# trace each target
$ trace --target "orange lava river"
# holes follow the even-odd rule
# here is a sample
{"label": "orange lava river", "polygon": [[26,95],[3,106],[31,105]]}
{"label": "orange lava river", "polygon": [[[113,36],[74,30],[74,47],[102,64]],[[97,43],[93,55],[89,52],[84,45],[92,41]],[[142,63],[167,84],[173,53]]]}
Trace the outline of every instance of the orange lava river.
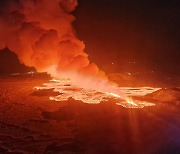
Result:
{"label": "orange lava river", "polygon": [[81,88],[77,86],[72,84],[73,83],[69,80],[63,79],[58,80],[54,79],[48,83],[44,83],[43,86],[37,87],[33,87],[37,90],[49,89],[53,89],[54,92],[58,92],[59,94],[60,95],[48,97],[50,100],[55,101],[59,101],[59,102],[68,100],[70,98],[81,101],[85,103],[92,104],[98,104],[102,102],[113,101],[117,105],[124,106],[122,107],[129,108],[143,108],[146,106],[154,106],[155,104],[150,102],[134,100],[130,97],[135,96],[144,96],[148,94],[152,93],[160,89],[161,88],[143,87],[134,88],[130,87],[117,87],[116,91],[117,90],[125,95],[123,97],[119,95],[113,93],[105,92],[101,92],[94,90]]}

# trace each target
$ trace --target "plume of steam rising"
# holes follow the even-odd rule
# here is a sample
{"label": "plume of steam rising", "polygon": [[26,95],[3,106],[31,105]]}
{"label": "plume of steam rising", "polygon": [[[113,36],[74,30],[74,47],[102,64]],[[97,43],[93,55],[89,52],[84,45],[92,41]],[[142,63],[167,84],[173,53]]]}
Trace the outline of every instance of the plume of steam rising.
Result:
{"label": "plume of steam rising", "polygon": [[75,19],[75,17],[70,13],[75,10],[76,6],[78,5],[77,0],[2,0],[0,8],[0,49],[7,47],[12,51],[16,53],[21,62],[28,66],[33,66],[40,72],[44,71],[48,71],[52,76],[59,77],[59,76],[63,77],[70,78],[77,83],[82,87],[86,87],[103,91],[112,91],[112,86],[106,77],[104,72],[100,70],[94,63],[90,63],[88,56],[85,52],[85,44],[81,41],[76,38],[72,24]]}

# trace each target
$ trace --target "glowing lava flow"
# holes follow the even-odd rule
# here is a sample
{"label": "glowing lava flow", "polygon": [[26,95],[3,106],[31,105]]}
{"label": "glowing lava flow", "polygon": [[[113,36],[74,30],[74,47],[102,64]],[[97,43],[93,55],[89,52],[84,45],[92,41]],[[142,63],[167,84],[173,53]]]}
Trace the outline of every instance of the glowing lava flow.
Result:
{"label": "glowing lava flow", "polygon": [[[133,100],[132,99],[127,97],[123,98],[120,96],[116,94],[112,93],[107,93],[113,96],[114,97],[121,98],[124,100],[119,103],[116,103],[116,105],[118,105],[122,106],[126,108],[144,108],[146,106],[154,106],[155,104],[154,103],[150,103],[145,101],[141,101]],[[156,92],[157,90],[158,89],[160,88],[156,88]]]}
{"label": "glowing lava flow", "polygon": [[72,98],[76,100],[79,100],[85,103],[92,104],[98,104],[102,102],[107,102],[107,101],[116,103],[116,105],[120,105],[126,108],[142,108],[146,106],[151,106],[155,105],[155,104],[143,101],[132,100],[132,99],[128,97],[133,96],[142,96],[153,92],[159,90],[159,88],[143,87],[139,88],[119,87],[118,88],[119,91],[125,93],[125,97],[112,93],[108,93],[108,92],[105,93],[90,89],[84,89],[72,84],[73,83],[69,80],[65,79],[61,79],[57,80],[58,79],[51,79],[49,83],[45,83],[43,86],[39,87],[36,87],[34,88],[38,90],[53,89],[54,92],[58,92],[59,94],[60,95],[48,97],[50,100],[57,101],[65,101],[69,99],[70,98]]}
{"label": "glowing lava flow", "polygon": [[124,99],[126,100],[126,102],[130,104],[138,107],[138,105],[137,104],[133,102],[134,101],[129,99],[129,98]]}

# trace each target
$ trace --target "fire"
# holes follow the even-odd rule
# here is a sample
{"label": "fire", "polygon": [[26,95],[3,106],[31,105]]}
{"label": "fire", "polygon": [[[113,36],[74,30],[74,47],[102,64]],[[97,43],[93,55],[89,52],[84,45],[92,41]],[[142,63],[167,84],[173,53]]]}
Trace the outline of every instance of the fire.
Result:
{"label": "fire", "polygon": [[[50,100],[61,101],[66,100],[71,97],[76,100],[80,100],[86,103],[90,103],[97,104],[104,101],[114,100],[118,102],[117,105],[121,105],[125,107],[141,107],[148,106],[150,104],[134,101],[126,94],[127,86],[125,89],[119,88],[114,84],[111,83],[105,73],[94,63],[90,62],[88,55],[85,51],[85,43],[77,38],[72,24],[76,18],[70,13],[75,10],[75,9],[78,4],[77,0],[31,0],[9,1],[4,0],[3,6],[0,6],[1,13],[0,16],[0,50],[6,47],[17,54],[21,62],[28,66],[32,66],[36,68],[38,72],[48,72],[53,77],[58,77],[50,81],[50,83],[46,83],[41,87],[36,87],[36,89],[53,89],[61,94],[54,97],[50,97]],[[141,93],[147,93],[140,88]],[[72,80],[67,80],[68,77]],[[60,79],[60,77],[65,79]]]}
{"label": "fire", "polygon": [[[48,83],[43,84],[43,86],[39,87],[35,87],[36,90],[49,89],[53,89],[54,92],[59,92],[59,95],[50,97],[48,98],[52,101],[57,101],[59,102],[69,100],[67,99],[72,98],[76,100],[79,100],[85,103],[92,104],[98,104],[102,102],[117,102],[116,105],[120,105],[126,108],[142,108],[146,106],[151,106],[155,105],[155,104],[148,102],[144,102],[131,99],[130,96],[135,95],[134,92],[133,88],[126,87],[118,87],[120,88],[118,90],[116,89],[117,92],[119,90],[119,91],[125,93],[125,90],[126,92],[128,88],[131,90],[129,90],[127,95],[123,97],[117,94],[109,92],[104,92],[91,89],[89,89],[81,88],[76,85],[74,85],[72,81],[68,79],[53,79]],[[158,88],[146,87],[137,88],[140,90],[138,91],[144,91],[144,95],[153,92],[160,89]],[[142,95],[142,93],[139,94]]]}

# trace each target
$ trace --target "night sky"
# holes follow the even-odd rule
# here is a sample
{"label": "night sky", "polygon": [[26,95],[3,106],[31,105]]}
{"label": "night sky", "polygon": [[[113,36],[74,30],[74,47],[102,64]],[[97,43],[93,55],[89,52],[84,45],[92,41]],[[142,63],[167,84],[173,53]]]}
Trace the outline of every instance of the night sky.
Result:
{"label": "night sky", "polygon": [[180,44],[179,46],[180,38],[180,0],[137,0],[133,1],[127,0],[79,0],[79,5],[77,9],[74,13],[77,19],[74,24],[79,38],[85,42],[86,46],[86,51],[89,55],[91,61],[97,63],[100,68],[107,72],[129,72],[133,73],[138,72],[152,72],[168,76],[175,75],[180,75]]}

